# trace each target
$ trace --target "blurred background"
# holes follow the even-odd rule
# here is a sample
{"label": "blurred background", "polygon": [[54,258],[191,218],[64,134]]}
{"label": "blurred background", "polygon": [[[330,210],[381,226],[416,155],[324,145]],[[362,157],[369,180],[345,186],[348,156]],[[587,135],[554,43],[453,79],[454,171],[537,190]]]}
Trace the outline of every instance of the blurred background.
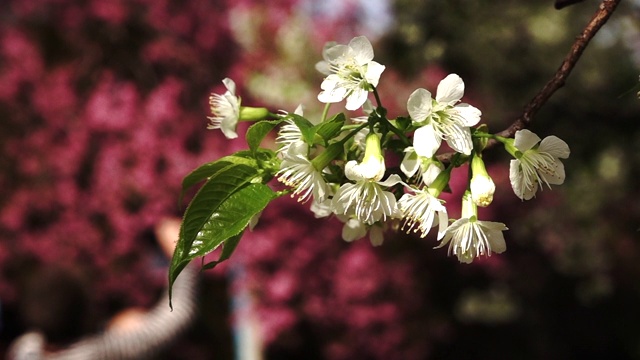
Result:
{"label": "blurred background", "polygon": [[[348,42],[353,36],[366,35],[374,45],[376,60],[386,66],[378,89],[391,117],[406,114],[406,99],[417,86],[434,91],[440,80],[453,71],[466,81],[465,101],[483,110],[483,120],[494,133],[507,127],[552,75],[600,2],[590,0],[556,11],[551,0],[522,1],[442,0],[268,0],[3,0],[0,11],[0,356],[15,337],[30,329],[23,313],[25,288],[44,270],[64,268],[77,274],[88,294],[86,333],[96,332],[115,314],[130,307],[152,307],[165,289],[167,263],[152,231],[163,218],[181,216],[178,198],[181,179],[196,166],[247,147],[242,139],[227,141],[219,131],[206,131],[209,93],[224,92],[223,77],[235,79],[243,104],[292,111],[302,103],[309,118],[322,112],[316,99],[322,77],[314,68],[326,41]],[[566,184],[539,192],[535,199],[523,203],[512,192],[508,178],[508,155],[498,147],[485,152],[485,160],[497,186],[496,198],[481,218],[506,223],[507,252],[464,265],[439,248],[433,233],[423,239],[401,233],[386,233],[384,246],[375,249],[364,239],[349,245],[340,239],[340,223],[334,219],[315,220],[306,206],[284,197],[269,205],[255,231],[246,234],[234,256],[225,264],[201,275],[198,321],[160,357],[164,359],[247,359],[247,333],[264,359],[304,358],[309,359],[564,359],[583,358],[640,359],[640,101],[636,96],[640,66],[640,0],[624,1],[587,49],[568,81],[535,116],[531,129],[542,137],[556,134],[571,147]],[[448,206],[454,217],[466,176],[464,168],[455,172]],[[240,314],[248,309],[253,325],[246,332]]]}

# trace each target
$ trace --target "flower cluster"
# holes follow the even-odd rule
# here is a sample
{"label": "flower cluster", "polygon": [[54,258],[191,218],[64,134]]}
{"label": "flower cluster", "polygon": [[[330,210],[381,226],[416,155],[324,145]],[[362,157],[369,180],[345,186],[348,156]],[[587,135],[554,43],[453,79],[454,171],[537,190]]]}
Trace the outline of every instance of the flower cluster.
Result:
{"label": "flower cluster", "polygon": [[[228,138],[235,138],[235,125],[239,121],[269,120],[281,124],[277,137],[279,166],[276,172],[276,178],[290,188],[290,193],[303,203],[311,200],[311,208],[318,218],[334,215],[344,223],[342,234],[343,240],[352,241],[369,235],[372,245],[382,245],[384,230],[401,223],[404,230],[417,233],[423,238],[436,226],[440,247],[449,244],[449,253],[455,254],[461,262],[469,263],[479,256],[503,252],[506,248],[503,232],[508,229],[503,223],[478,220],[477,206],[486,207],[492,203],[496,187],[484,164],[483,151],[489,138],[502,143],[507,152],[513,156],[510,166],[510,181],[516,196],[523,200],[532,199],[541,184],[562,184],[566,178],[561,160],[569,156],[569,145],[553,135],[542,140],[529,130],[517,131],[514,138],[506,138],[488,133],[486,125],[480,125],[481,110],[461,101],[465,88],[463,80],[456,73],[447,76],[438,84],[434,98],[429,90],[420,87],[409,96],[406,107],[408,115],[389,118],[377,91],[378,84],[385,67],[375,61],[372,45],[364,36],[353,38],[347,45],[328,43],[316,68],[326,75],[317,99],[327,105],[320,119],[306,120],[301,107],[292,114],[280,111],[276,116],[267,111],[241,106],[230,79],[223,80],[228,90],[224,95],[212,95],[213,128],[221,128]],[[444,202],[439,197],[448,187],[452,170],[468,163],[471,171],[466,191],[462,197],[461,219],[450,219]],[[367,115],[347,122],[344,114],[328,117],[330,106],[346,99],[346,110],[361,110]],[[397,173],[390,172],[386,163],[386,152],[404,155]],[[445,164],[437,155],[443,141],[455,152]],[[368,99],[371,93],[376,100],[375,107]]]}

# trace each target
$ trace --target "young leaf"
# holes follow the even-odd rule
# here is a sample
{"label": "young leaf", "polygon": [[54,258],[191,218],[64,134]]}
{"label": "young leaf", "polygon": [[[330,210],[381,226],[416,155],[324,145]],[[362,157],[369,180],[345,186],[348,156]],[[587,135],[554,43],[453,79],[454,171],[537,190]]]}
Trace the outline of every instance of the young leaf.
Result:
{"label": "young leaf", "polygon": [[280,120],[264,121],[260,121],[256,123],[249,127],[246,134],[246,139],[250,149],[253,152],[255,152],[264,138],[272,129],[284,120]]}
{"label": "young leaf", "polygon": [[315,126],[316,132],[318,134],[326,141],[328,141],[332,139],[338,135],[346,119],[344,113],[339,113],[332,118],[319,124]]}
{"label": "young leaf", "polygon": [[260,149],[255,152],[244,150],[221,158],[213,162],[204,164],[194,170],[183,178],[182,187],[179,197],[179,204],[181,204],[185,191],[196,184],[214,175],[219,171],[232,164],[244,164],[255,168],[259,168],[260,162],[265,163],[275,158],[275,154],[273,151],[265,149]]}
{"label": "young leaf", "polygon": [[205,255],[231,237],[239,234],[249,223],[253,215],[263,210],[270,200],[275,197],[275,193],[268,187],[260,183],[262,179],[262,170],[243,164],[230,164],[216,172],[202,187],[194,197],[185,212],[177,245],[170,265],[169,278],[171,287],[178,275],[187,264],[196,257]]}
{"label": "young leaf", "polygon": [[262,211],[270,201],[276,197],[276,193],[266,185],[257,183],[246,186],[233,193],[228,199],[224,201],[212,215],[197,234],[196,238],[189,250],[189,256],[194,258],[206,255],[228,239],[238,234],[248,226],[253,216]]}
{"label": "young leaf", "polygon": [[178,203],[181,204],[184,193],[187,189],[200,182],[214,175],[219,171],[232,164],[231,162],[220,159],[219,160],[212,162],[204,164],[194,170],[185,177],[182,182],[182,189],[180,193]]}

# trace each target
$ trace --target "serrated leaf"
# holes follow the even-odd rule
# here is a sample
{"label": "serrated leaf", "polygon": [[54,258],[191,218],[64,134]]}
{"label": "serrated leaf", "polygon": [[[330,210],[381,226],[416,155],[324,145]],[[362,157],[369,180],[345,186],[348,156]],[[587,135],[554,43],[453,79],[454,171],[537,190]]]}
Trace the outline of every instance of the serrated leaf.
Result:
{"label": "serrated leaf", "polygon": [[256,152],[265,136],[276,126],[284,120],[280,120],[262,121],[256,123],[249,127],[246,134],[246,139],[249,147],[252,152]]}
{"label": "serrated leaf", "polygon": [[181,204],[185,191],[196,184],[214,175],[219,171],[232,164],[244,164],[256,168],[260,167],[258,161],[267,162],[275,157],[275,153],[273,151],[265,149],[260,149],[254,152],[246,150],[240,151],[224,157],[212,162],[204,164],[194,170],[183,178],[181,191],[179,195],[179,204]]}
{"label": "serrated leaf", "polygon": [[318,134],[326,141],[330,140],[337,136],[342,128],[346,119],[344,113],[339,113],[332,118],[319,124],[315,126],[316,132]]}
{"label": "serrated leaf", "polygon": [[256,184],[251,184],[236,191],[226,200],[218,208],[211,216],[198,233],[190,249],[189,255],[195,257],[203,256],[218,247],[221,243],[229,238],[238,234],[248,225],[253,216],[263,210],[266,205],[277,195],[268,186],[258,183]]}
{"label": "serrated leaf", "polygon": [[182,188],[180,193],[178,203],[182,205],[182,199],[186,190],[196,184],[214,175],[219,171],[233,163],[219,159],[220,160],[204,164],[194,170],[183,178],[182,184]]}
{"label": "serrated leaf", "polygon": [[310,121],[303,117],[297,114],[289,113],[288,117],[292,119],[301,132],[303,140],[309,145],[313,145],[313,141],[315,136],[315,127]]}
{"label": "serrated leaf", "polygon": [[253,216],[260,211],[275,197],[275,193],[268,187],[260,183],[255,183],[256,179],[261,180],[261,170],[242,164],[230,164],[211,176],[194,197],[185,212],[177,245],[171,263],[169,273],[170,288],[178,275],[190,261],[196,257],[205,255],[231,237],[237,235],[246,227]]}

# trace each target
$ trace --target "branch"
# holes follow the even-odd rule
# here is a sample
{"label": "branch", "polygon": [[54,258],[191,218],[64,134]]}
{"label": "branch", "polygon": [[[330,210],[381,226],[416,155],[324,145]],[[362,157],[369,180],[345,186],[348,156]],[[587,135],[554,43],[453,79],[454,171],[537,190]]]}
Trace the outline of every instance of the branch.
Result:
{"label": "branch", "polygon": [[[518,118],[507,128],[496,134],[503,137],[513,137],[517,131],[528,127],[531,122],[533,117],[555,92],[565,84],[567,78],[582,55],[589,42],[607,21],[622,0],[603,0],[595,14],[579,36],[577,37],[570,50],[555,74],[529,103],[525,107],[523,114]],[[449,162],[454,153],[446,153],[438,155],[438,159],[446,163]],[[492,139],[488,141],[486,148],[494,147],[498,142]]]}
{"label": "branch", "polygon": [[584,1],[585,0],[556,0],[554,5],[555,9],[561,9],[568,6]]}

